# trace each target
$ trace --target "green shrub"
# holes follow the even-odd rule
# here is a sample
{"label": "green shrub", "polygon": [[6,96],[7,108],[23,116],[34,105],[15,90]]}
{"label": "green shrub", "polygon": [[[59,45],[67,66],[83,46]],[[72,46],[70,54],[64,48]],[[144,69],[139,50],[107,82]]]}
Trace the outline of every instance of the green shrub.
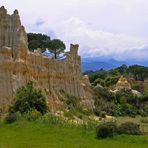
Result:
{"label": "green shrub", "polygon": [[65,119],[54,115],[50,113],[48,113],[42,116],[41,117],[39,121],[44,124],[58,125],[63,125],[61,126],[67,125],[67,121],[65,120],[63,120]]}
{"label": "green shrub", "polygon": [[90,109],[84,107],[80,107],[82,108],[79,108],[79,112],[87,116],[94,114],[92,113],[94,112]]}
{"label": "green shrub", "polygon": [[137,113],[137,109],[132,105],[128,103],[124,103],[126,104],[122,104],[121,107],[121,111],[123,115],[127,115],[133,117],[135,117]]}
{"label": "green shrub", "polygon": [[47,111],[47,107],[45,98],[41,91],[42,90],[37,89],[33,87],[33,83],[31,81],[27,83],[26,86],[23,86],[17,89],[16,94],[14,98],[14,103],[10,109],[10,112],[15,112],[20,111],[22,113],[28,112],[32,110],[33,109],[34,109],[41,113],[42,114],[46,113]]}
{"label": "green shrub", "polygon": [[77,107],[77,99],[74,97],[69,97],[65,102],[67,106],[69,109]]}
{"label": "green shrub", "polygon": [[148,116],[148,103],[146,102],[143,108],[146,115]]}
{"label": "green shrub", "polygon": [[139,109],[141,110],[138,110],[138,113],[143,117],[147,117],[148,115],[143,109]]}
{"label": "green shrub", "polygon": [[101,78],[97,78],[93,83],[94,87],[95,86],[98,84],[101,84],[99,85],[104,86],[104,80],[100,79]]}
{"label": "green shrub", "polygon": [[126,134],[137,135],[141,134],[140,128],[138,124],[131,122],[126,122],[122,124],[118,127],[118,132],[121,134]]}
{"label": "green shrub", "polygon": [[115,85],[119,79],[119,76],[115,76],[111,77],[108,77],[105,81],[105,85],[108,86]]}
{"label": "green shrub", "polygon": [[125,96],[121,96],[119,99],[120,104],[124,104],[127,103],[127,100]]}
{"label": "green shrub", "polygon": [[97,116],[101,116],[99,115],[103,113],[100,112],[104,111],[102,112],[106,112],[106,114],[112,116],[116,116],[121,115],[120,111],[120,107],[117,103],[116,105],[113,101],[107,101],[103,99],[97,98],[95,100],[95,106],[94,110],[93,110],[95,115]]}
{"label": "green shrub", "polygon": [[101,111],[99,115],[100,117],[105,118],[106,118],[106,112],[102,111]]}
{"label": "green shrub", "polygon": [[69,118],[73,118],[74,114],[70,111],[65,111],[64,114],[65,117]]}
{"label": "green shrub", "polygon": [[100,114],[100,110],[96,108],[93,110],[93,111],[96,116],[99,116]]}
{"label": "green shrub", "polygon": [[96,131],[96,135],[98,139],[110,137],[114,137],[112,136],[116,133],[117,129],[117,125],[113,122],[107,122],[102,124],[101,124],[97,126]]}
{"label": "green shrub", "polygon": [[17,118],[15,113],[11,113],[7,115],[6,114],[5,121],[7,123],[14,123],[12,122],[16,121]]}
{"label": "green shrub", "polygon": [[74,109],[79,108],[79,101],[80,99],[75,96],[72,95],[68,93],[63,90],[60,90],[60,92],[63,96],[65,98],[62,98],[63,103],[64,101],[65,107],[67,107],[69,109]]}
{"label": "green shrub", "polygon": [[35,109],[31,109],[33,110],[23,113],[21,118],[24,118],[30,121],[34,121],[40,118],[42,114],[38,111]]}
{"label": "green shrub", "polygon": [[148,118],[142,118],[140,121],[140,122],[148,124]]}
{"label": "green shrub", "polygon": [[94,89],[94,91],[97,97],[98,95],[99,98],[103,98],[104,100],[111,101],[115,99],[114,93],[111,92],[107,89],[109,88],[105,88],[101,86],[97,85]]}

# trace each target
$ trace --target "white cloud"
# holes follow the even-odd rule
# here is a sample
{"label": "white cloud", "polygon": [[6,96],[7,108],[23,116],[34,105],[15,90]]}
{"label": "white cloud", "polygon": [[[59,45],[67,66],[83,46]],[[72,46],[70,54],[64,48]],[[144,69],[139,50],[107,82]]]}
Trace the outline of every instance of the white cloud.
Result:
{"label": "white cloud", "polygon": [[148,49],[143,50],[144,47],[148,47],[148,18],[147,20],[148,12],[148,0],[53,0],[44,0],[40,1],[34,0],[12,0],[1,0],[0,5],[4,5],[8,10],[11,14],[13,10],[17,8],[19,10],[22,22],[28,32],[39,32],[46,33],[50,35],[55,36],[55,35],[63,40],[68,44],[73,43],[80,43],[80,54],[84,56],[109,56],[116,57],[124,59],[130,58],[143,59],[148,59],[147,53]]}
{"label": "white cloud", "polygon": [[73,17],[68,20],[64,22],[61,24],[60,25],[57,32],[59,33],[56,35],[63,39],[67,43],[75,42],[80,44],[80,54],[84,56],[118,56],[124,54],[129,51],[133,51],[133,49],[135,49],[140,52],[142,48],[144,48],[148,43],[147,39],[134,37],[123,35],[125,34],[115,34],[110,32],[106,32],[92,29],[91,26],[90,26],[86,24],[81,20],[80,20],[77,18]]}

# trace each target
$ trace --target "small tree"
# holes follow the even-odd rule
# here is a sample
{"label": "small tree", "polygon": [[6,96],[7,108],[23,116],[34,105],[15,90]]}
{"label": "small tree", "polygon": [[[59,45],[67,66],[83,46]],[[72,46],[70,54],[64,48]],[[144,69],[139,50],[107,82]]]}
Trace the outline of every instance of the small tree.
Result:
{"label": "small tree", "polygon": [[138,124],[131,122],[124,122],[126,123],[122,123],[118,128],[118,132],[121,134],[126,134],[137,135],[141,134],[140,127]]}
{"label": "small tree", "polygon": [[47,46],[52,53],[54,54],[54,58],[57,59],[59,54],[63,53],[66,47],[65,48],[65,44],[60,40],[58,39],[54,39],[50,41],[47,43]]}
{"label": "small tree", "polygon": [[97,126],[96,131],[96,135],[98,139],[106,138],[109,137],[113,137],[114,135],[114,133],[115,135],[117,131],[117,127],[116,123],[112,122],[105,122],[107,123],[103,123]]}
{"label": "small tree", "polygon": [[16,94],[14,98],[14,103],[12,107],[10,108],[10,112],[14,112],[21,111],[19,112],[23,113],[33,110],[31,109],[36,109],[38,111],[43,114],[46,113],[47,109],[46,101],[44,96],[41,91],[42,90],[37,89],[33,87],[33,83],[30,81],[25,85],[27,86],[23,86],[17,89]]}

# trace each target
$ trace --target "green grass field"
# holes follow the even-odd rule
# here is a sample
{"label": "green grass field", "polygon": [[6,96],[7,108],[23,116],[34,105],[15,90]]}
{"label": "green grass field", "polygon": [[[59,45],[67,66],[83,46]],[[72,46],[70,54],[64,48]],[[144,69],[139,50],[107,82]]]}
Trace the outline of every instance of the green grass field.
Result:
{"label": "green grass field", "polygon": [[88,130],[78,127],[72,127],[57,125],[44,124],[37,122],[21,121],[17,121],[17,122],[10,124],[6,124],[2,122],[0,122],[0,148],[100,148],[147,148],[148,146],[148,137],[146,136],[133,136],[123,135],[115,136],[114,138],[101,140],[96,139],[95,135],[95,131],[91,130],[87,131]]}

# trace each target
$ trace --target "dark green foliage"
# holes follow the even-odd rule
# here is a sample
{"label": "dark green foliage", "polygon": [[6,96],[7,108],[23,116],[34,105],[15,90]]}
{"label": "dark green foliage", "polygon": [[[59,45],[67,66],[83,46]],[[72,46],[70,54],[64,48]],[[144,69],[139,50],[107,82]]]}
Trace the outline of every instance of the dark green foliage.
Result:
{"label": "dark green foliage", "polygon": [[8,113],[10,114],[6,115],[5,120],[6,123],[14,123],[12,122],[16,121],[17,117],[15,113]]}
{"label": "dark green foliage", "polygon": [[113,93],[108,90],[107,88],[99,86],[96,86],[94,89],[95,94],[101,98],[105,98],[103,99],[110,101],[114,100],[115,97]]}
{"label": "dark green foliage", "polygon": [[122,101],[121,103],[121,98],[123,102],[123,97],[125,100],[125,104],[127,101],[127,103],[132,104],[136,106],[138,104],[139,98],[132,93],[131,90],[121,90],[117,92],[116,95],[116,99],[118,103],[123,104],[124,104]]}
{"label": "dark green foliage", "polygon": [[116,103],[119,104],[120,104],[119,113],[120,111],[121,115],[128,115],[133,117],[137,115],[138,113],[138,109],[139,105],[138,107],[139,102],[139,98],[135,96],[134,96],[132,92],[128,90],[129,91],[125,90],[122,90],[117,92],[115,98],[116,96]]}
{"label": "dark green foliage", "polygon": [[111,69],[108,73],[109,76],[114,77],[121,75],[121,74],[118,69]]}
{"label": "dark green foliage", "polygon": [[101,112],[100,112],[99,116],[103,118],[106,118],[106,113],[107,112],[103,111]]}
{"label": "dark green foliage", "polygon": [[105,86],[105,81],[99,78],[97,78],[92,84],[92,85],[97,86],[97,84],[100,84],[101,86]]}
{"label": "dark green foliage", "polygon": [[100,110],[98,108],[94,108],[93,111],[96,116],[99,116],[100,114]]}
{"label": "dark green foliage", "polygon": [[134,117],[139,114],[143,116],[144,116],[148,115],[148,101],[146,95],[140,98],[134,95],[133,95],[131,91],[126,91],[124,90],[116,92],[116,94],[113,94],[106,89],[102,87],[97,86],[95,89],[96,95],[95,99],[94,97],[95,103],[95,108],[94,113],[98,115],[100,113],[98,112],[105,111],[108,115],[119,116],[123,116],[127,115],[133,117]]}
{"label": "dark green foliage", "polygon": [[27,34],[28,40],[28,47],[30,51],[33,51],[38,48],[41,48],[43,52],[47,47],[54,55],[54,58],[57,59],[62,58],[58,56],[61,54],[59,53],[64,53],[65,47],[66,49],[65,45],[62,40],[56,39],[50,40],[50,37],[44,34],[29,33]]}
{"label": "dark green foliage", "polygon": [[[124,64],[120,66],[120,67],[106,71],[102,69],[97,71],[88,71],[83,73],[86,74],[90,77],[89,78],[90,81],[93,85],[94,83],[98,78],[101,79],[102,79],[102,81],[98,80],[98,83],[100,84],[99,82],[106,81],[105,84],[106,82],[108,83],[104,85],[107,86],[114,85],[116,83],[116,79],[120,77],[122,75],[127,76],[125,77],[130,77],[132,76],[135,80],[139,80],[142,81],[146,78],[148,78],[148,67],[146,67],[138,65],[129,66],[129,67]],[[134,87],[138,87],[139,90],[139,87],[137,86]]]}
{"label": "dark green foliage", "polygon": [[107,122],[102,124],[101,124],[97,126],[96,131],[96,135],[98,139],[110,137],[114,137],[112,136],[116,133],[117,129],[117,125],[113,122]]}
{"label": "dark green foliage", "polygon": [[28,47],[30,51],[34,51],[35,49],[40,48],[43,50],[46,48],[47,48],[47,44],[50,40],[50,37],[46,35],[42,34],[38,33],[40,34],[33,33],[29,33],[27,34],[28,40]]}
{"label": "dark green foliage", "polygon": [[21,111],[19,112],[24,113],[32,110],[35,109],[39,112],[43,114],[46,113],[47,109],[46,101],[44,96],[41,91],[42,90],[37,89],[33,87],[33,83],[31,81],[27,83],[26,86],[23,86],[17,89],[16,94],[14,98],[14,103],[12,107],[10,108],[10,112],[14,112]]}
{"label": "dark green foliage", "polygon": [[105,86],[109,86],[114,85],[116,84],[120,77],[121,76],[112,76],[114,77],[109,77],[106,79],[105,80]]}
{"label": "dark green foliage", "polygon": [[138,124],[131,122],[127,122],[122,124],[118,127],[118,132],[121,134],[128,134],[133,135],[137,135],[141,134],[140,127]]}
{"label": "dark green foliage", "polygon": [[116,116],[120,116],[121,114],[120,105],[116,104],[113,102],[106,101],[102,99],[100,99],[98,98],[95,103],[98,103],[96,104],[95,105],[94,113],[98,116],[100,116],[101,112],[106,112],[107,115]]}
{"label": "dark green foliage", "polygon": [[148,101],[148,90],[146,91],[144,91],[140,101],[143,102]]}
{"label": "dark green foliage", "polygon": [[112,137],[116,134],[124,134],[137,135],[141,134],[140,128],[138,124],[131,122],[127,122],[122,124],[117,127],[116,123],[112,122],[107,122],[103,123],[97,126],[96,130],[96,134],[98,139],[103,138]]}
{"label": "dark green foliage", "polygon": [[134,66],[129,66],[128,71],[131,75],[132,73],[132,75],[136,81],[137,80],[144,81],[144,79],[148,77],[148,67],[141,66],[137,65],[132,65]]}
{"label": "dark green foliage", "polygon": [[[96,86],[94,89],[96,97],[94,98],[95,102],[95,106],[94,113],[99,116],[100,116],[100,112],[106,112],[106,114],[111,115],[118,115],[116,108],[117,108],[115,102],[116,99],[114,93],[110,92],[107,88],[104,88],[100,86]],[[119,114],[120,116],[120,113]]]}
{"label": "dark green foliage", "polygon": [[148,104],[147,93],[144,93],[140,98],[134,95],[131,91],[132,90],[122,90],[118,91],[115,93],[110,92],[108,89],[109,88],[105,88],[98,85],[94,89],[96,97],[94,98],[95,102],[95,107],[94,112],[97,116],[101,111],[105,111],[106,113],[106,114],[114,116],[123,116],[127,115],[133,117],[134,117],[139,114],[143,116],[148,115]]}
{"label": "dark green foliage", "polygon": [[86,73],[89,77],[90,82],[93,83],[94,83],[95,80],[99,78],[100,79],[104,80],[107,76],[107,71],[106,71],[102,69],[94,72],[92,71],[88,71],[83,74],[86,75]]}
{"label": "dark green foliage", "polygon": [[107,100],[110,101],[114,99],[113,93],[109,92],[107,88],[103,88],[103,89],[98,90],[100,95]]}
{"label": "dark green foliage", "polygon": [[[128,115],[129,116],[134,117],[137,115],[147,116],[148,114],[148,92],[146,92],[147,88],[147,84],[142,82],[144,79],[148,78],[148,67],[137,65],[129,66],[123,65],[119,67],[108,71],[102,70],[94,71],[88,71],[83,74],[88,74],[90,81],[94,87],[95,96],[94,98],[95,102],[95,106],[94,113],[98,116],[100,112],[105,111],[107,115],[120,116],[124,116]],[[110,91],[110,89],[114,90],[115,89],[115,85],[121,76],[121,75],[125,76],[128,80],[131,85],[132,89],[138,90],[140,92],[139,94],[137,95],[132,92],[132,90],[125,90],[125,89],[118,91],[114,92]],[[141,92],[142,95],[140,97]]]}
{"label": "dark green foliage", "polygon": [[70,94],[65,95],[67,96],[67,98],[65,102],[66,104],[69,109],[73,108],[77,108],[79,103],[79,101],[77,97],[69,95]]}
{"label": "dark green foliage", "polygon": [[69,94],[63,90],[60,90],[60,94],[61,93],[63,97],[62,96],[61,101],[63,101],[65,105],[65,107],[67,107],[69,109],[78,109],[79,107],[79,103],[80,99],[74,96]]}
{"label": "dark green foliage", "polygon": [[127,75],[128,68],[127,65],[124,64],[119,67],[117,69],[119,73],[125,76]]}
{"label": "dark green foliage", "polygon": [[42,114],[38,111],[36,109],[32,109],[32,110],[25,113],[23,113],[22,118],[26,119],[24,120],[33,121],[38,120],[41,116],[42,118]]}
{"label": "dark green foliage", "polygon": [[54,39],[49,42],[47,44],[48,49],[54,54],[54,58],[56,59],[60,57],[57,56],[61,53],[64,53],[65,48],[66,48],[64,43],[62,43],[64,42],[58,39]]}
{"label": "dark green foliage", "polygon": [[121,106],[120,113],[121,111],[122,115],[127,115],[133,117],[135,117],[137,114],[137,110],[133,105],[126,103],[122,105]]}
{"label": "dark green foliage", "polygon": [[143,85],[138,83],[132,83],[131,86],[133,90],[136,90],[142,93],[144,88],[143,89]]}

